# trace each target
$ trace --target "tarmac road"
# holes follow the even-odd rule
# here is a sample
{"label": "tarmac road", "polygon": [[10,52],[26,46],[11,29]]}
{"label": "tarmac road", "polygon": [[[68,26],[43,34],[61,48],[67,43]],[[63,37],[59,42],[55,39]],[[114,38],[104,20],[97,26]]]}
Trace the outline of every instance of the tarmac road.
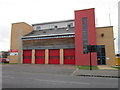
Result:
{"label": "tarmac road", "polygon": [[118,79],[116,78],[110,78],[88,77],[72,76],[73,71],[74,73],[75,67],[71,65],[26,65],[20,64],[22,65],[3,65],[2,76],[2,88],[118,88]]}

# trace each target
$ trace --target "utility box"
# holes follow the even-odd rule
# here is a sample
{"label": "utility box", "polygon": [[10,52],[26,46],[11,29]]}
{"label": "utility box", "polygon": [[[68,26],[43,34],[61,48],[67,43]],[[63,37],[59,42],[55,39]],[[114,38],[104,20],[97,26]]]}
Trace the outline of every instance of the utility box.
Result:
{"label": "utility box", "polygon": [[116,66],[120,66],[120,56],[117,56],[116,59]]}

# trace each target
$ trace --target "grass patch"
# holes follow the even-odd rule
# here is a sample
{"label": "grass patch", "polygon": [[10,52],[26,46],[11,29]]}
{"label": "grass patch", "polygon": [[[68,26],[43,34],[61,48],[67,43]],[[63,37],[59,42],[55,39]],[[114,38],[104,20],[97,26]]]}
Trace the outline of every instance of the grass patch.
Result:
{"label": "grass patch", "polygon": [[115,68],[119,70],[120,70],[120,67],[113,67],[111,68]]}
{"label": "grass patch", "polygon": [[[90,66],[76,66],[76,68],[86,70],[90,70]],[[94,70],[98,70],[99,68],[96,66],[92,66],[93,71]]]}

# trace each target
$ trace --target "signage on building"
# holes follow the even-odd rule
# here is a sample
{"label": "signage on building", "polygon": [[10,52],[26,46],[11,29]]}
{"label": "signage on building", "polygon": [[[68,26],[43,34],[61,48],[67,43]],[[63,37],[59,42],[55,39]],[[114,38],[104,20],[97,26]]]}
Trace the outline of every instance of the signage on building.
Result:
{"label": "signage on building", "polygon": [[16,49],[12,49],[11,48],[10,53],[11,56],[18,55],[18,50]]}
{"label": "signage on building", "polygon": [[97,45],[89,45],[87,46],[88,52],[97,52]]}

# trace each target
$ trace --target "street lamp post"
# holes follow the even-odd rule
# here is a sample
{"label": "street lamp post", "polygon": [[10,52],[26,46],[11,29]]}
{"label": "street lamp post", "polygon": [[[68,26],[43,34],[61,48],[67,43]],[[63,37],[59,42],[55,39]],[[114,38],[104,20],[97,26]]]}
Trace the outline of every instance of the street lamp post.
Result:
{"label": "street lamp post", "polygon": [[89,52],[90,54],[90,70],[92,70],[92,61],[91,52]]}
{"label": "street lamp post", "polygon": [[90,54],[90,70],[92,70],[92,54],[91,53],[93,52],[97,52],[97,45],[88,45],[87,48],[87,50]]}

